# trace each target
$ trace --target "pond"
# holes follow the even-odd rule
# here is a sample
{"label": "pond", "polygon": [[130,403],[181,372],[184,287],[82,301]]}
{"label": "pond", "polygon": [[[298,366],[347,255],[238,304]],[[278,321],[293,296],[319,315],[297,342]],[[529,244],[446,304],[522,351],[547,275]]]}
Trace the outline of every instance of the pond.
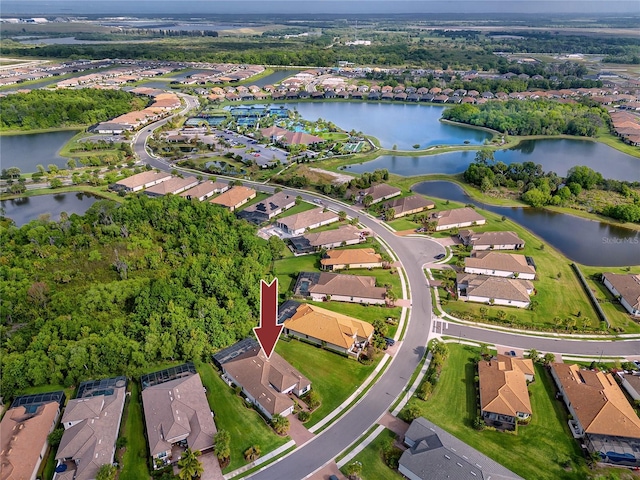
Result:
{"label": "pond", "polygon": [[37,171],[37,165],[43,165],[46,169],[48,164],[54,164],[60,167],[66,167],[66,162],[70,159],[57,155],[60,150],[78,131],[59,131],[52,132],[29,134],[0,136],[0,156],[2,163],[2,168],[16,167],[20,168],[23,173]]}
{"label": "pond", "polygon": [[395,145],[401,150],[414,150],[413,145],[418,145],[421,149],[437,145],[462,145],[466,143],[474,145],[482,145],[486,139],[490,139],[492,135],[486,131],[439,122],[444,107],[440,106],[396,103],[342,102],[322,101],[324,102],[298,102],[287,104],[290,109],[296,109],[305,120],[315,121],[319,118],[330,121],[346,131],[355,130],[375,137],[379,140],[382,147],[390,149]]}
{"label": "pond", "polygon": [[640,232],[616,226],[543,209],[516,207],[499,207],[485,204],[471,199],[460,186],[452,182],[443,181],[420,182],[411,188],[416,193],[463,203],[471,203],[481,208],[509,218],[527,229],[547,242],[572,260],[585,265],[600,266],[620,266],[637,265],[640,260]]}
{"label": "pond", "polygon": [[[524,141],[512,149],[495,151],[495,161],[501,161],[507,164],[514,163],[523,163],[527,161],[542,165],[545,171],[553,171],[563,177],[572,166],[585,165],[601,173],[606,178],[633,181],[640,181],[640,159],[624,153],[598,142],[575,139],[541,139]],[[474,159],[476,151],[467,150],[448,153],[412,157],[387,155],[362,164],[348,166],[347,171],[359,173],[385,168],[391,173],[406,176],[441,173],[452,174],[463,172]]]}
{"label": "pond", "polygon": [[49,215],[50,220],[59,221],[61,212],[66,212],[69,216],[74,213],[81,215],[85,213],[93,203],[100,199],[92,194],[80,192],[74,192],[72,193],[64,193],[27,197],[9,200],[4,200],[0,201],[0,205],[4,210],[4,216],[13,219],[17,226],[21,226],[39,218],[42,215]]}
{"label": "pond", "polygon": [[289,69],[285,70],[276,70],[271,74],[250,83],[262,88],[266,85],[273,85],[277,84],[284,79],[297,74],[301,70],[291,70]]}

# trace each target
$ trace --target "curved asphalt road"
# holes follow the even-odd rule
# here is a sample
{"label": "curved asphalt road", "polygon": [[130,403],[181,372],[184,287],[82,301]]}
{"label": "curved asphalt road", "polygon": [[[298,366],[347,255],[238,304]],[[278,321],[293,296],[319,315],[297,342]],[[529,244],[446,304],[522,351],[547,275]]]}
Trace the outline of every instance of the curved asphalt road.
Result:
{"label": "curved asphalt road", "polygon": [[[302,478],[322,467],[358,438],[386,412],[394,401],[403,391],[424,354],[432,323],[432,312],[431,297],[422,269],[425,262],[445,250],[439,244],[426,238],[405,238],[396,236],[373,219],[347,206],[323,198],[324,203],[333,208],[346,211],[349,216],[358,216],[363,224],[386,242],[401,262],[407,275],[412,302],[405,336],[388,368],[358,404],[327,429],[283,459],[250,477],[257,480],[273,480]],[[575,341],[564,339],[542,338],[449,323],[449,329],[443,333],[465,339],[528,349],[534,348],[540,351],[571,354],[616,356],[638,354],[640,350],[640,341]],[[151,157],[144,146],[154,130],[170,119],[164,119],[144,129],[134,137],[134,150],[142,161],[162,170],[169,170],[173,167],[163,160]],[[187,104],[180,115],[197,106],[197,98],[181,94]],[[291,194],[298,195],[309,201],[319,197],[309,194],[291,190]],[[260,190],[268,192],[273,191],[273,187],[259,185]]]}

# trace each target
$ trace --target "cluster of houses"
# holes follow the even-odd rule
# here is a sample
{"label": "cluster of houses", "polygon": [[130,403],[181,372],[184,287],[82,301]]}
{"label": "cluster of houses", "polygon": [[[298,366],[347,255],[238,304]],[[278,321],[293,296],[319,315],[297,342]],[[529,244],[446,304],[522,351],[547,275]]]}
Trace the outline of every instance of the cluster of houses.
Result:
{"label": "cluster of houses", "polygon": [[[622,140],[631,145],[636,146],[640,146],[640,117],[636,114],[625,111],[617,110],[617,111],[610,113],[613,127],[616,133]],[[633,110],[640,110],[640,102],[635,102],[638,106]]]}

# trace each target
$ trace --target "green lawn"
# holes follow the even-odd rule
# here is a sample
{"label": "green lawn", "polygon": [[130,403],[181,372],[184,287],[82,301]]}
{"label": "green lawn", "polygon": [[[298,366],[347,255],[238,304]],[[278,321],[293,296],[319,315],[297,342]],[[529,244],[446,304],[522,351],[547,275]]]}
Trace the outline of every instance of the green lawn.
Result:
{"label": "green lawn", "polygon": [[317,391],[321,399],[321,405],[312,414],[311,418],[305,425],[309,427],[315,424],[332,411],[351,395],[364,381],[375,368],[375,364],[364,365],[354,360],[293,339],[289,342],[279,341],[276,347],[277,352],[311,381],[313,389]]}
{"label": "green lawn", "polygon": [[[395,433],[388,429],[384,429],[370,444],[351,460],[348,464],[357,461],[361,462],[363,466],[361,476],[362,480],[376,480],[401,479],[405,478],[395,470],[393,470],[386,465],[382,456],[383,449],[390,443],[394,441],[396,437]],[[344,466],[342,471],[344,474]]]}
{"label": "green lawn", "polygon": [[203,384],[207,390],[207,396],[210,405],[215,414],[215,422],[218,430],[225,430],[229,432],[231,437],[231,463],[224,470],[225,474],[246,464],[242,453],[252,445],[260,446],[263,455],[274,450],[288,441],[290,437],[280,437],[268,426],[263,418],[254,409],[245,407],[243,398],[236,395],[232,389],[224,382],[210,364],[204,364],[198,363],[198,368]]}
{"label": "green lawn", "polygon": [[563,402],[554,398],[555,388],[550,376],[542,366],[536,366],[536,379],[530,386],[533,415],[531,423],[526,426],[520,426],[516,435],[494,431],[475,431],[471,425],[477,411],[478,399],[474,382],[476,371],[473,357],[480,351],[471,347],[449,344],[450,354],[441,373],[440,380],[431,398],[425,402],[413,397],[409,402],[418,406],[423,416],[471,446],[477,449],[526,479],[547,480],[575,480],[587,478],[587,468],[577,441],[573,440],[568,428],[566,411]]}
{"label": "green lawn", "polygon": [[278,278],[279,286],[279,290],[281,297],[286,293],[292,290],[299,273],[305,271],[319,271],[319,254],[312,254],[314,255],[291,256],[275,261],[273,269],[274,273]]}
{"label": "green lawn", "polygon": [[274,218],[278,219],[283,217],[301,213],[305,211],[311,210],[317,207],[316,205],[302,201],[301,200],[298,204],[282,213]]}
{"label": "green lawn", "polygon": [[130,381],[129,384],[131,394],[127,397],[120,432],[120,436],[125,437],[127,441],[125,452],[122,459],[122,469],[119,475],[119,480],[135,480],[144,479],[149,477],[148,463],[148,451],[146,439],[144,432],[144,426],[142,404],[140,389],[140,385],[135,381]]}
{"label": "green lawn", "polygon": [[390,226],[397,231],[414,230],[421,225],[410,219],[414,216],[410,216],[401,218],[387,222],[386,223]]}
{"label": "green lawn", "polygon": [[[308,302],[308,303],[361,320],[371,323],[378,318],[384,319],[391,317],[399,321],[401,313],[401,307],[396,307],[390,308],[385,306],[375,305],[363,305],[354,303],[330,301],[331,302]],[[394,336],[397,326],[389,325],[388,336]]]}

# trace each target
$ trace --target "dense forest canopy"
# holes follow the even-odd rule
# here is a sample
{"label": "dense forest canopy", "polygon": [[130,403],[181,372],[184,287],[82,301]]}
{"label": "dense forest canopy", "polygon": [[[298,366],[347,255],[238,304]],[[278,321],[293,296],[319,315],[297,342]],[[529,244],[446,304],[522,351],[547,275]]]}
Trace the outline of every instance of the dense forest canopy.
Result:
{"label": "dense forest canopy", "polygon": [[554,135],[565,134],[583,136],[594,136],[597,132],[599,127],[604,126],[609,119],[606,110],[598,106],[593,106],[577,103],[562,103],[545,100],[536,100],[528,101],[511,100],[504,102],[491,102],[481,105],[462,104],[443,111],[443,119],[489,128],[512,135]]}
{"label": "dense forest canopy", "polygon": [[37,89],[29,92],[10,95],[0,98],[0,130],[28,130],[83,125],[90,125],[108,120],[136,109],[142,109],[149,100],[145,97],[137,97],[133,94],[118,90],[102,90],[90,88],[74,90],[55,90]]}
{"label": "dense forest canopy", "polygon": [[174,196],[153,199],[140,195],[126,200],[122,206],[110,201],[97,201],[82,218],[74,214],[57,222],[34,221],[20,228],[13,226],[0,226],[0,241],[3,247],[0,257],[0,317],[2,321],[2,395],[7,398],[17,391],[33,385],[56,384],[72,385],[82,379],[117,374],[134,374],[141,368],[160,361],[201,358],[246,336],[256,324],[259,301],[259,283],[271,266],[272,252],[255,234],[255,228],[221,207],[205,202],[190,201]]}

